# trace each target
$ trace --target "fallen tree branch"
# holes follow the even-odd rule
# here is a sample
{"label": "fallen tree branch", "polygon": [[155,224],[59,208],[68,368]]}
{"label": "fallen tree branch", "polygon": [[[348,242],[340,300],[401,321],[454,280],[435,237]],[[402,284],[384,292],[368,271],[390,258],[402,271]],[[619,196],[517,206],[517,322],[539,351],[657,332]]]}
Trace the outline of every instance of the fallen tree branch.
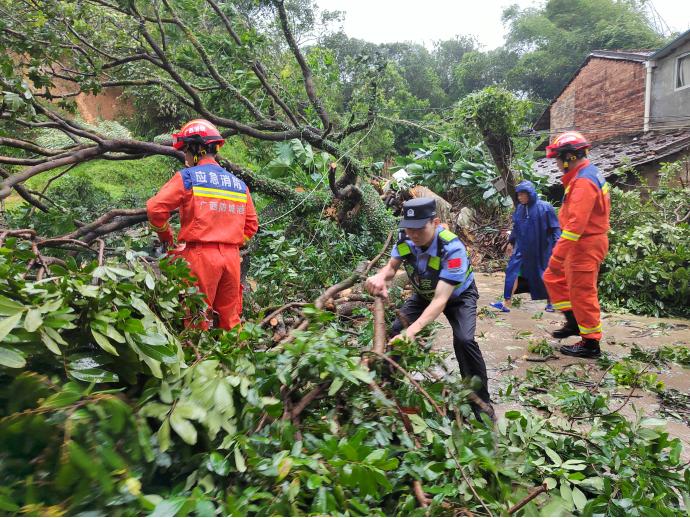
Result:
{"label": "fallen tree branch", "polygon": [[373,347],[372,352],[376,354],[381,354],[385,353],[386,341],[385,308],[383,298],[381,297],[376,297],[374,303],[374,308],[373,312],[374,318],[374,328]]}
{"label": "fallen tree branch", "polygon": [[[32,194],[22,185],[16,185],[15,189],[18,195],[23,198],[26,202],[44,212],[49,212],[49,207],[39,200]],[[11,176],[8,172],[1,168],[0,169],[0,175],[3,179],[7,179]]]}
{"label": "fallen tree branch", "polygon": [[570,418],[572,421],[586,419],[590,419],[596,417],[606,417],[614,414],[618,412],[624,408],[628,403],[633,396],[634,392],[638,387],[636,384],[637,380],[651,367],[656,359],[658,359],[659,354],[657,350],[657,352],[654,356],[636,376],[630,391],[621,405],[615,409],[608,412],[600,415],[594,414],[590,414],[583,416],[574,416]]}
{"label": "fallen tree branch", "polygon": [[308,304],[305,302],[292,302],[285,304],[271,313],[267,316],[259,323],[259,327],[263,327],[264,325],[268,323],[274,318],[281,314],[284,311],[293,307],[304,306]]}
{"label": "fallen tree branch", "polygon": [[[304,396],[294,405],[288,413],[287,419],[296,419],[308,405],[321,396],[330,386],[332,382],[328,381],[317,386]],[[286,419],[285,415],[283,419]]]}
{"label": "fallen tree branch", "polygon": [[[362,354],[372,354],[387,362],[406,377],[411,383],[430,403],[439,416],[444,415],[444,413],[438,405],[438,404],[418,382],[414,378],[411,374],[391,358],[374,350],[366,351]],[[479,399],[477,395],[477,399]]]}
{"label": "fallen tree branch", "polygon": [[538,496],[548,490],[546,484],[541,484],[543,485],[539,486],[518,503],[513,506],[507,511],[507,515],[512,515],[521,509],[530,502]]}
{"label": "fallen tree branch", "polygon": [[424,492],[420,480],[414,480],[412,484],[413,491],[417,500],[421,507],[425,508],[429,506],[430,501]]}
{"label": "fallen tree branch", "polygon": [[293,54],[301,69],[306,93],[309,99],[319,116],[322,122],[324,131],[323,138],[331,131],[331,123],[325,110],[321,102],[317,96],[312,73],[298,46],[290,29],[283,0],[273,0],[273,4],[276,8],[278,12],[281,27],[286,40]]}
{"label": "fallen tree branch", "polygon": [[64,236],[64,238],[70,238],[75,239],[80,238],[87,243],[103,235],[147,220],[146,209],[115,209],[110,211],[93,221]]}

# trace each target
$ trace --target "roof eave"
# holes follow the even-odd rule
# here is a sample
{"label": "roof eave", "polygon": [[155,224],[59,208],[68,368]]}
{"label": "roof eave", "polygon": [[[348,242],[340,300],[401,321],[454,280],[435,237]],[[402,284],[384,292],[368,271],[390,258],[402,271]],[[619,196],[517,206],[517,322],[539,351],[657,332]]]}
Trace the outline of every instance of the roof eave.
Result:
{"label": "roof eave", "polygon": [[676,48],[680,46],[687,41],[690,41],[690,30],[687,30],[669,43],[650,56],[648,60],[656,60],[665,57],[673,52]]}

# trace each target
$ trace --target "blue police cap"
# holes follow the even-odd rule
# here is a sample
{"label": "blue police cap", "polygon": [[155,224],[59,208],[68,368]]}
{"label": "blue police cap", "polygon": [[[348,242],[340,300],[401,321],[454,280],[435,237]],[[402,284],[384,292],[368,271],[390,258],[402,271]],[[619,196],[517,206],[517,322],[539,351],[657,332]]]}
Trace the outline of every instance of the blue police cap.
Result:
{"label": "blue police cap", "polygon": [[428,197],[416,198],[408,201],[403,204],[403,218],[400,222],[399,227],[416,229],[424,227],[429,220],[436,217],[436,199]]}

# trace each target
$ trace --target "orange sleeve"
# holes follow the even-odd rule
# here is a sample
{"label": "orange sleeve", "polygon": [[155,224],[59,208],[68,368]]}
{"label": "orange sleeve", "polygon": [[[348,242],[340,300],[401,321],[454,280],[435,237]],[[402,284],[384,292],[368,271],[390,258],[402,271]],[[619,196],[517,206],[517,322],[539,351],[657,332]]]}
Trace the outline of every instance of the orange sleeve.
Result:
{"label": "orange sleeve", "polygon": [[568,212],[568,217],[563,226],[561,236],[554,249],[552,255],[562,260],[564,260],[569,254],[574,245],[586,231],[591,215],[599,193],[599,188],[591,181],[582,177],[582,179],[578,179],[573,182],[568,202],[569,207]]}
{"label": "orange sleeve", "polygon": [[169,227],[170,212],[180,207],[184,198],[185,190],[181,174],[178,172],[162,187],[158,193],[147,201],[147,214],[149,222],[151,228],[157,232],[165,232]]}
{"label": "orange sleeve", "polygon": [[245,221],[244,230],[244,241],[246,242],[254,236],[258,230],[258,217],[250,194],[247,187],[247,200]]}

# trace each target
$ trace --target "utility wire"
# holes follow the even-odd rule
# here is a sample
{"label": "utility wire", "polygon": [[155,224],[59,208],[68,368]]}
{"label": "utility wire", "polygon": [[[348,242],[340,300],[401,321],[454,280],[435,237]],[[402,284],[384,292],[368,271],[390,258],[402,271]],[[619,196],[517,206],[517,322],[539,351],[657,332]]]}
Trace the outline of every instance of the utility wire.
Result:
{"label": "utility wire", "polygon": [[[263,226],[267,226],[283,218],[291,213],[303,204],[313,195],[323,182],[329,172],[325,172],[321,177],[313,189],[303,197],[301,201],[283,214],[266,222],[262,223]],[[335,164],[337,164],[369,136],[375,125],[376,121],[374,121],[369,128],[369,129],[363,137],[356,142],[335,160]]]}

